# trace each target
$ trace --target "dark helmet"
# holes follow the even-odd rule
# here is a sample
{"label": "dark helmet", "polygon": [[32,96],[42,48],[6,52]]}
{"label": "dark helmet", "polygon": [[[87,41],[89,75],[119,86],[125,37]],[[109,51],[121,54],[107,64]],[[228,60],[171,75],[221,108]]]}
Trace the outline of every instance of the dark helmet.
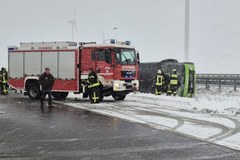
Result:
{"label": "dark helmet", "polygon": [[2,66],[1,71],[5,71],[7,70],[3,67]]}

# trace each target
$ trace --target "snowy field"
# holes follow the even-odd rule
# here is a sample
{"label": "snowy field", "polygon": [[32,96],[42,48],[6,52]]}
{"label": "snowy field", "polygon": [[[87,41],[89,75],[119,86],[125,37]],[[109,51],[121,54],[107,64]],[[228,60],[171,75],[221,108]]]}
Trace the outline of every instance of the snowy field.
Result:
{"label": "snowy field", "polygon": [[70,95],[68,99],[64,102],[57,102],[59,103],[63,103],[70,106],[87,110],[104,115],[121,118],[129,121],[143,124],[155,128],[184,135],[224,146],[235,149],[240,150],[240,91],[233,91],[233,88],[223,88],[220,92],[218,88],[212,87],[208,90],[201,86],[197,88],[197,93],[194,98],[168,97],[164,95],[156,96],[152,94],[134,93],[130,94],[124,101],[115,101],[110,97],[105,98],[103,102],[98,104],[90,104],[89,100],[85,100],[81,98],[81,95]]}

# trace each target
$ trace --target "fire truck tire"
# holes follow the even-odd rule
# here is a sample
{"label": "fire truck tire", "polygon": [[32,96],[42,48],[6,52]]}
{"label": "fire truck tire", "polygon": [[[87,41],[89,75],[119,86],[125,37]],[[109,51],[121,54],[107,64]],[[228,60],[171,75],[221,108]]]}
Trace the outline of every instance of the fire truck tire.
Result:
{"label": "fire truck tire", "polygon": [[65,100],[68,95],[68,92],[52,92],[52,95],[55,100]]}
{"label": "fire truck tire", "polygon": [[29,94],[28,94],[30,99],[39,99],[40,97],[40,88],[38,84],[34,83],[33,83],[29,85],[28,90]]}
{"label": "fire truck tire", "polygon": [[126,96],[127,95],[114,94],[112,94],[112,97],[115,98],[113,99],[117,101],[124,100]]}

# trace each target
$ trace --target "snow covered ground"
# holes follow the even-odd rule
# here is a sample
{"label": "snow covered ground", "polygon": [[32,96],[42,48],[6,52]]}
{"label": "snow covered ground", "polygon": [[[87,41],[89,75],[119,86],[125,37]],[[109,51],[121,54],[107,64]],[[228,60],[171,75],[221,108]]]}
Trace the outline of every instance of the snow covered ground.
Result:
{"label": "snow covered ground", "polygon": [[217,113],[232,115],[239,114],[240,112],[240,89],[239,89],[236,91],[234,91],[233,87],[225,87],[220,90],[222,91],[219,91],[218,87],[212,87],[208,90],[205,89],[205,87],[201,86],[202,87],[198,87],[196,96],[194,98],[192,104],[196,109],[208,112],[212,112]]}
{"label": "snow covered ground", "polygon": [[240,150],[240,97],[240,91],[233,91],[233,88],[223,88],[220,92],[218,88],[212,87],[208,91],[204,87],[198,86],[197,93],[194,98],[168,97],[164,95],[158,96],[151,94],[146,94],[140,93],[128,95],[124,101],[115,101],[110,97],[105,98],[103,102],[98,104],[92,104],[87,100],[83,100],[80,95],[70,95],[68,99],[64,102],[60,102],[71,106],[87,110],[101,114],[121,118],[130,121],[143,124],[157,129],[166,130],[179,134],[181,134],[217,144]]}

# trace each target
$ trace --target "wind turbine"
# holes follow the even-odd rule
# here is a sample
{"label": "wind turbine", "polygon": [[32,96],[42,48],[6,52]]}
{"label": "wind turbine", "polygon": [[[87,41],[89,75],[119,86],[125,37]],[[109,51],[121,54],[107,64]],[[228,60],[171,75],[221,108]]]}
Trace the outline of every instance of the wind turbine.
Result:
{"label": "wind turbine", "polygon": [[185,0],[185,22],[184,26],[185,24],[184,28],[185,32],[184,30],[185,34],[184,37],[184,61],[187,62],[189,61],[189,31],[190,33],[189,28],[190,22],[189,24],[190,18],[190,2],[189,0]]}
{"label": "wind turbine", "polygon": [[75,29],[79,37],[79,33],[76,22],[76,11],[74,8],[74,15],[73,20],[71,20],[67,21],[71,24],[72,32],[71,30],[72,41],[74,41],[74,31]]}

